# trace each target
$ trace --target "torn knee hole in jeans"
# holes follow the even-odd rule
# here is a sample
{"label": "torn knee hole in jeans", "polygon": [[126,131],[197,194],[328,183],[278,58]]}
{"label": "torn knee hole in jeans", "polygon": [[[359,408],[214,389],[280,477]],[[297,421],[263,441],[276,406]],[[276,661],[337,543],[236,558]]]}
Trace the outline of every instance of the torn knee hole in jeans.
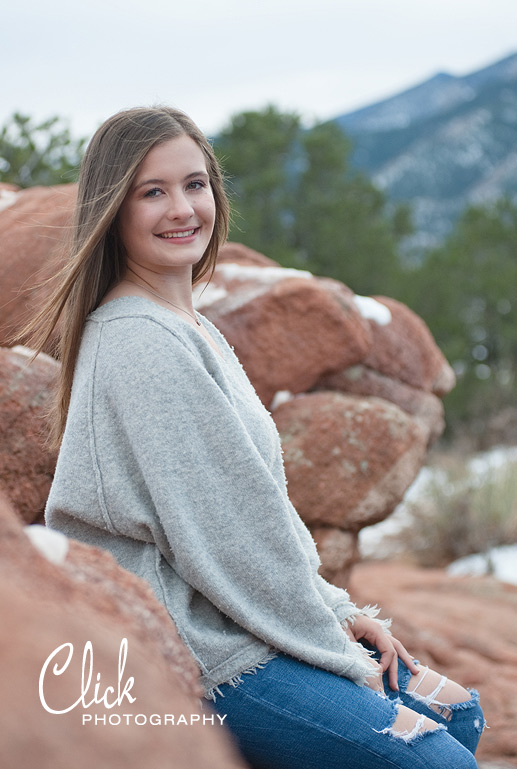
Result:
{"label": "torn knee hole in jeans", "polygon": [[[451,721],[454,710],[458,709],[467,708],[474,704],[471,694],[453,682],[449,682],[447,676],[440,676],[438,682],[433,690],[425,694],[417,690],[421,685],[429,672],[434,676],[431,687],[436,680],[437,674],[427,668],[422,668],[414,686],[412,689],[406,689],[406,693],[416,701],[425,705],[431,709],[447,721]],[[462,702],[443,702],[438,699],[440,694],[447,686],[450,690],[453,687],[452,691],[444,691],[443,693],[446,698],[454,693],[463,692],[471,697]]]}
{"label": "torn knee hole in jeans", "polygon": [[423,715],[418,714],[408,708],[401,706],[397,703],[394,703],[393,722],[391,725],[379,731],[375,730],[378,734],[384,734],[394,738],[399,739],[408,744],[435,732],[446,729],[444,725],[435,722]]}
{"label": "torn knee hole in jeans", "polygon": [[407,694],[417,701],[426,705],[445,719],[449,721],[452,717],[452,707],[447,703],[440,702],[437,698],[439,694],[446,684],[448,680],[446,676],[441,676],[438,685],[429,693],[424,695],[420,692],[417,692],[417,689],[425,678],[430,668],[426,668],[418,681],[412,690],[406,690]]}

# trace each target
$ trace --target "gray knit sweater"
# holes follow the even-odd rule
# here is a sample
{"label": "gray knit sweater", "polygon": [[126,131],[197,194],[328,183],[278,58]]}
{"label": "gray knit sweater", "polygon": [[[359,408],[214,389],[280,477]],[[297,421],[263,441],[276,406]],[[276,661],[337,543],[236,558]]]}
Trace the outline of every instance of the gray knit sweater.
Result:
{"label": "gray knit sweater", "polygon": [[262,663],[278,650],[362,684],[371,670],[361,646],[350,641],[339,623],[360,613],[345,591],[329,584],[318,574],[319,558],[312,537],[288,499],[279,437],[272,418],[261,403],[231,348],[212,324],[198,316],[223,353],[222,358],[193,326],[150,300],[126,296],[109,302],[92,313],[87,320],[76,369],[66,429],[46,510],[47,525],[84,542],[110,550],[120,564],[147,581],[170,614],[182,638],[198,664],[207,698],[223,682],[238,680],[239,674]]}

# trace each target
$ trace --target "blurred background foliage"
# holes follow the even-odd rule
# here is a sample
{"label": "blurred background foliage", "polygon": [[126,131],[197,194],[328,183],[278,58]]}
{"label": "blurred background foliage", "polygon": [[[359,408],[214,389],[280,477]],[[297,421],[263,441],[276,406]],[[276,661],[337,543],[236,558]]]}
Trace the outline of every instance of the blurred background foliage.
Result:
{"label": "blurred background foliage", "polygon": [[[359,294],[392,296],[407,304],[425,320],[459,378],[457,386],[445,401],[449,439],[468,432],[482,447],[491,421],[516,406],[517,328],[515,313],[517,278],[517,203],[504,197],[488,207],[468,207],[446,239],[432,250],[409,251],[406,244],[414,229],[409,205],[393,202],[362,173],[350,165],[352,144],[335,121],[306,128],[298,115],[269,106],[261,110],[237,113],[214,140],[214,148],[225,169],[233,214],[230,239],[246,244],[285,265],[340,279]],[[0,180],[23,187],[74,182],[86,140],[73,138],[66,123],[56,116],[39,123],[17,112],[0,130]]]}
{"label": "blurred background foliage", "polygon": [[24,187],[65,183],[75,180],[85,144],[85,139],[74,139],[66,122],[55,116],[38,123],[29,116],[16,112],[0,129],[0,181]]}

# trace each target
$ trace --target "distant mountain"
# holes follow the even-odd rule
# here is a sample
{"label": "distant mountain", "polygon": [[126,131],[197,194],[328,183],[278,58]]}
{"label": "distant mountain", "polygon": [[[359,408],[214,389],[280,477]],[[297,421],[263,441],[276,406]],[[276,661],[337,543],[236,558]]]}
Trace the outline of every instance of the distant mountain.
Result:
{"label": "distant mountain", "polygon": [[336,118],[338,125],[352,138],[354,145],[352,164],[366,173],[396,201],[409,201],[413,207],[415,224],[419,233],[414,243],[425,248],[439,243],[450,230],[456,218],[467,205],[487,203],[505,194],[517,197],[517,53],[488,67],[463,77],[440,73],[423,83],[383,101]]}

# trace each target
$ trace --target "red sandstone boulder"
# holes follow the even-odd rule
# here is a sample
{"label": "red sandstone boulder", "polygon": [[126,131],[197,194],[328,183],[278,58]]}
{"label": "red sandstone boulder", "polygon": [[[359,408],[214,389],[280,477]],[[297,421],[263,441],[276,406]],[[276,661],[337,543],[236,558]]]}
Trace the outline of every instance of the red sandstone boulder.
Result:
{"label": "red sandstone boulder", "polygon": [[329,525],[352,531],[383,520],[392,512],[419,471],[425,456],[427,437],[417,421],[394,405],[376,398],[360,398],[339,393],[321,392],[300,396],[279,406],[273,413],[283,445],[285,466],[291,500],[305,522],[310,525]]}
{"label": "red sandstone boulder", "polygon": [[17,192],[9,205],[2,210],[0,198],[0,344],[7,344],[10,337],[33,315],[49,295],[52,283],[43,283],[55,274],[63,262],[62,245],[67,236],[76,195],[76,185],[60,185],[53,187],[35,187]]}
{"label": "red sandstone boulder", "polygon": [[[225,727],[215,717],[213,726],[201,719],[211,711],[200,711],[195,668],[168,615],[143,582],[116,566],[110,556],[72,542],[68,556],[60,544],[49,541],[34,547],[5,501],[0,499],[0,613],[10,620],[0,624],[0,709],[2,716],[2,769],[58,769],[102,767],[113,769],[153,768],[204,769],[209,765],[218,769],[245,768],[230,743]],[[102,702],[85,707],[80,703],[66,714],[48,713],[39,696],[54,710],[67,710],[81,696],[81,665],[85,644],[92,643],[93,677],[85,702],[93,702],[94,684],[99,681],[99,701],[108,685],[117,690],[119,659],[123,638],[127,638],[127,657],[121,678],[121,692],[132,676],[131,701],[125,696],[109,710]],[[52,653],[64,644],[73,644],[71,662],[58,677],[52,670],[54,661],[64,665],[70,646],[50,663],[39,689],[43,666]],[[165,715],[175,717],[175,725],[165,723]],[[45,550],[55,563],[42,555],[39,548]],[[92,716],[92,720],[83,723],[83,715]],[[42,527],[29,527],[32,535]],[[176,723],[182,715],[187,723]]]}
{"label": "red sandstone boulder", "polygon": [[[178,686],[188,695],[202,696],[202,691],[198,681],[199,673],[193,659],[180,639],[167,611],[156,599],[150,587],[131,573],[119,567],[114,559],[109,553],[73,540],[69,540],[69,548],[65,561],[61,564],[64,575],[80,585],[83,590],[87,586],[88,592],[93,590],[95,594],[94,600],[88,599],[88,603],[92,603],[98,612],[106,615],[109,621],[116,621],[121,633],[130,635],[144,644],[151,638],[165,661],[178,677]],[[84,593],[81,598],[88,597]]]}
{"label": "red sandstone boulder", "polygon": [[322,378],[318,384],[318,388],[366,396],[375,396],[394,403],[402,409],[416,418],[428,434],[428,444],[434,443],[442,433],[445,426],[443,405],[440,399],[432,393],[413,387],[393,378],[380,373],[361,364],[357,364],[340,372],[328,375]]}
{"label": "red sandstone boulder", "polygon": [[276,267],[258,267],[225,263],[217,269],[212,288],[203,294],[197,306],[222,332],[235,350],[264,404],[269,407],[276,392],[286,390],[296,393],[310,389],[324,373],[342,369],[362,359],[370,347],[369,329],[352,303],[339,300],[323,287],[308,273],[301,273]]}
{"label": "red sandstone boulder", "polygon": [[441,396],[450,391],[455,383],[454,373],[436,344],[425,322],[406,306],[396,300],[384,297],[375,297],[376,301],[387,307],[391,314],[391,322],[382,325],[371,320],[373,344],[368,356],[362,361],[365,366],[416,388],[431,392]]}
{"label": "red sandstone boulder", "polygon": [[45,447],[45,425],[44,414],[48,406],[49,396],[59,369],[59,364],[47,355],[40,355],[29,365],[30,353],[23,348],[0,348],[0,485],[21,518],[28,524],[41,518],[52,480],[56,456]]}
{"label": "red sandstone boulder", "polygon": [[352,598],[360,605],[377,602],[382,608],[382,617],[394,617],[392,631],[419,660],[465,686],[479,690],[486,720],[490,728],[483,733],[477,755],[480,759],[502,760],[502,766],[517,766],[517,743],[515,726],[517,722],[517,625],[516,621],[517,587],[499,582],[492,577],[452,577],[442,570],[417,568],[399,563],[372,562],[355,566],[349,586]]}

